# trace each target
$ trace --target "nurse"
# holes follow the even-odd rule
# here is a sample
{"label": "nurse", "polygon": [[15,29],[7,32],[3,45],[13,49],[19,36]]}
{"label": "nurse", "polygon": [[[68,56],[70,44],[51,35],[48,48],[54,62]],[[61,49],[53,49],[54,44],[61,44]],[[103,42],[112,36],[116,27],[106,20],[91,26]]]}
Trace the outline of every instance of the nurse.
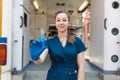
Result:
{"label": "nurse", "polygon": [[[55,23],[58,33],[58,35],[51,39],[46,40],[43,38],[38,39],[32,42],[31,47],[31,57],[33,61],[35,64],[39,64],[43,62],[45,62],[44,61],[48,54],[50,55],[51,65],[50,69],[48,70],[47,79],[45,80],[84,80],[85,73],[84,68],[85,67],[84,62],[84,52],[86,49],[86,48],[83,42],[82,42],[80,38],[76,37],[69,32],[68,28],[70,24],[70,18],[68,14],[64,11],[58,11],[55,15]],[[46,45],[43,48],[42,44]]]}

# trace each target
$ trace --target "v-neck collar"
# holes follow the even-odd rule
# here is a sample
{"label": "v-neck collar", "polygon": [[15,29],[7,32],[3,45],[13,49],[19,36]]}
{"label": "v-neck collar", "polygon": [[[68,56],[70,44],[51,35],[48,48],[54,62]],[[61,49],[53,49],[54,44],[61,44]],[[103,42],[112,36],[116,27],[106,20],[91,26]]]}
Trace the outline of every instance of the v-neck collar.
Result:
{"label": "v-neck collar", "polygon": [[67,40],[64,47],[60,41],[59,37],[57,35],[56,38],[57,38],[59,43],[62,48],[65,48],[67,45]]}

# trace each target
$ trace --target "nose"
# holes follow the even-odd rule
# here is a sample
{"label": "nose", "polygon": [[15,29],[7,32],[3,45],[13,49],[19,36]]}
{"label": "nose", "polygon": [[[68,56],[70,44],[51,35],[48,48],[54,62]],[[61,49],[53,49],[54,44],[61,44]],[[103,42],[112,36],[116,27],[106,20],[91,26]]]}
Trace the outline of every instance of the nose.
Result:
{"label": "nose", "polygon": [[63,24],[65,22],[61,21],[60,20],[60,24]]}

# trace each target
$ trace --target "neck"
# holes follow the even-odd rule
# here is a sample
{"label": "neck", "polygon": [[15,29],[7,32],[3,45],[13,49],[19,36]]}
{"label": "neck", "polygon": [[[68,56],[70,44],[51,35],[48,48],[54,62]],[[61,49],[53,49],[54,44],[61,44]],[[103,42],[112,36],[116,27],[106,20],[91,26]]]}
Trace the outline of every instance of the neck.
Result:
{"label": "neck", "polygon": [[58,33],[58,37],[61,38],[67,38],[68,33],[67,32],[67,31],[63,33],[59,32]]}

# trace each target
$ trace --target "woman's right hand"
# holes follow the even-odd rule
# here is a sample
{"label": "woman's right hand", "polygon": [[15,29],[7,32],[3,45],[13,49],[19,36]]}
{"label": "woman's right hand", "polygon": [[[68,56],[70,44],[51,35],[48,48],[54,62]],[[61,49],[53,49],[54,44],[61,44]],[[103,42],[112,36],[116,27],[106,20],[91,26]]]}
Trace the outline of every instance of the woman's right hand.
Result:
{"label": "woman's right hand", "polygon": [[40,38],[38,39],[37,39],[33,41],[32,42],[30,48],[31,59],[34,60],[34,61],[39,59],[39,57],[44,50],[48,47],[47,44],[47,40],[44,38]]}

